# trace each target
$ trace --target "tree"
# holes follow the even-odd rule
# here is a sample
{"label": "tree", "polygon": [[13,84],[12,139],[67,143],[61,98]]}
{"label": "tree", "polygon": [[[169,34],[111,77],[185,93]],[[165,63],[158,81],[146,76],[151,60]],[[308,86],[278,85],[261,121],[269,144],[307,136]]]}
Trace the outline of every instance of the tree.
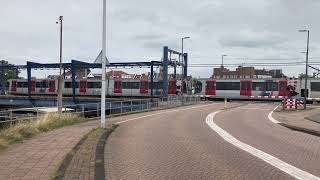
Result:
{"label": "tree", "polygon": [[0,66],[2,66],[6,66],[2,68],[2,67],[0,69],[0,83],[2,86],[2,88],[4,84],[10,79],[15,79],[17,78],[17,74],[16,73],[20,74],[20,71],[17,71],[15,67],[14,66],[14,65],[8,63],[8,61],[2,60],[0,62]]}
{"label": "tree", "polygon": [[[299,74],[298,78],[301,79],[306,77],[307,76],[303,73],[302,73],[300,74]],[[308,75],[308,78],[312,78],[312,76]]]}

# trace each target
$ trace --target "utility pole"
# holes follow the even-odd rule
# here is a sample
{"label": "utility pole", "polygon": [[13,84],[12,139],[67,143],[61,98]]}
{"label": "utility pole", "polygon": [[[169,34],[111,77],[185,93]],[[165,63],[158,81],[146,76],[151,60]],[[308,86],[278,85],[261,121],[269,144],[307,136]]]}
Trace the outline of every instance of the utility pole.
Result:
{"label": "utility pole", "polygon": [[306,109],[306,105],[308,93],[307,83],[308,79],[308,64],[309,48],[309,41],[310,31],[308,30],[299,30],[299,32],[307,32],[307,44],[306,59],[305,75],[305,83],[304,98],[304,109]]}
{"label": "utility pole", "polygon": [[[184,61],[184,39],[188,39],[192,38],[190,37],[186,36],[188,37],[184,37],[180,38],[182,39],[182,47],[181,45],[182,49],[181,48],[182,55],[182,64],[186,65]],[[183,90],[184,82],[184,80],[185,82],[184,77],[182,77],[181,88],[181,92],[183,95]],[[184,70],[184,66],[182,66],[182,71],[181,75],[183,76]],[[186,90],[187,92],[187,89]]]}
{"label": "utility pole", "polygon": [[62,113],[63,101],[62,89],[63,85],[62,67],[62,36],[63,20],[63,16],[59,16],[59,18],[57,22],[55,23],[58,24],[60,23],[60,65],[59,70],[58,87],[58,95],[57,99],[58,111],[60,113]]}
{"label": "utility pole", "polygon": [[102,78],[101,99],[101,127],[104,128],[106,124],[105,116],[106,94],[106,0],[103,0],[103,20],[102,27],[103,25],[102,36],[102,55],[101,59],[102,63]]}

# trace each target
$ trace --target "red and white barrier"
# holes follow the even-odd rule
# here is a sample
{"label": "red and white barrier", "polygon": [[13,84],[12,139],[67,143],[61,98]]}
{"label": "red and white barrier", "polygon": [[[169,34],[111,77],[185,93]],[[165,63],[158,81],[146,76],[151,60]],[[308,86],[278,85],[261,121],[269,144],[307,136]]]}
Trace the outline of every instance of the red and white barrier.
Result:
{"label": "red and white barrier", "polygon": [[287,99],[283,99],[282,102],[283,109],[298,109],[302,107],[303,107],[304,103],[304,102],[303,98],[289,98]]}

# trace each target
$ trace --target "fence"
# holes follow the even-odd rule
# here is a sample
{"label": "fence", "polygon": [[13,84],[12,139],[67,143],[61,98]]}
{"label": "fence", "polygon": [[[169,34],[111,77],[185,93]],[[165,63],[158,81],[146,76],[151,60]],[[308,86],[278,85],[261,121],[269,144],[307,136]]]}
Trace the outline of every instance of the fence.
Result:
{"label": "fence", "polygon": [[[200,96],[170,96],[166,98],[150,99],[138,99],[126,100],[118,101],[106,102],[106,111],[107,117],[115,115],[122,115],[142,111],[147,111],[166,108],[170,107],[174,107],[186,105],[195,104],[201,101]],[[40,115],[50,112],[56,112],[58,107],[36,107],[32,108],[14,109],[0,111],[0,127],[12,127],[15,123],[23,121],[32,120],[38,119]],[[88,103],[86,104],[80,104],[66,105],[62,108],[64,113],[71,113],[78,114],[83,117],[100,117],[101,105],[100,103]]]}

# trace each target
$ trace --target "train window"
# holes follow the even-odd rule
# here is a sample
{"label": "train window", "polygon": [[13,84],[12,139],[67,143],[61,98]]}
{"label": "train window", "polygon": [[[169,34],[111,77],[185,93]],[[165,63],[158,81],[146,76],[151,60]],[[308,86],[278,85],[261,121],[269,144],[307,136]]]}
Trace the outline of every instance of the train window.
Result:
{"label": "train window", "polygon": [[[72,88],[72,82],[65,82],[65,84],[64,88]],[[74,88],[79,88],[79,82],[76,82],[76,87]]]}
{"label": "train window", "polygon": [[311,82],[311,91],[320,91],[320,82]]}
{"label": "train window", "polygon": [[195,93],[197,94],[201,92],[202,90],[202,82],[198,81],[195,83]]}
{"label": "train window", "polygon": [[130,83],[130,89],[140,89],[140,83],[138,82],[128,82],[129,85]]}
{"label": "train window", "polygon": [[265,86],[265,83],[263,82],[253,82],[252,85],[252,90],[255,91],[263,91]]}
{"label": "train window", "polygon": [[21,88],[24,87],[28,87],[28,83],[26,82],[17,82],[17,87]]}
{"label": "train window", "polygon": [[240,90],[240,83],[238,82],[217,82],[216,85],[216,90]]}
{"label": "train window", "polygon": [[87,88],[101,88],[101,82],[87,82]]}
{"label": "train window", "polygon": [[122,82],[122,89],[130,89],[128,86],[128,82]]}
{"label": "train window", "polygon": [[175,81],[171,81],[170,83],[169,81],[169,88],[171,89],[176,88],[176,82]]}
{"label": "train window", "polygon": [[42,83],[40,82],[36,82],[36,88],[41,88],[42,87]]}
{"label": "train window", "polygon": [[214,85],[215,87],[214,82],[211,82],[209,81],[207,82],[206,83],[206,89],[214,89]]}
{"label": "train window", "polygon": [[278,91],[278,84],[274,82],[266,82],[266,91]]}
{"label": "train window", "polygon": [[[163,83],[161,82],[154,82],[154,89],[162,89],[163,87]],[[151,85],[148,86],[151,87]]]}
{"label": "train window", "polygon": [[72,88],[72,83],[70,82],[65,82],[65,84],[64,88]]}

